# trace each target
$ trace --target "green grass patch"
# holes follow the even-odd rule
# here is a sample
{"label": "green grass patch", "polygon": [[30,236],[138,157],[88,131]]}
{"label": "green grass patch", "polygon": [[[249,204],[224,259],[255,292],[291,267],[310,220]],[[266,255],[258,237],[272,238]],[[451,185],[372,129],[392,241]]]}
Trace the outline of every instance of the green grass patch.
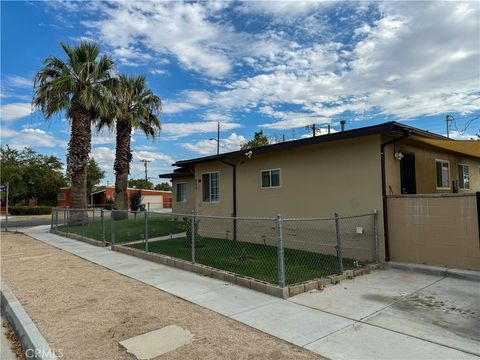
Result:
{"label": "green grass patch", "polygon": [[[135,219],[115,220],[114,224],[115,238],[115,242],[119,243],[144,239],[145,225],[145,221],[143,216],[139,216]],[[167,217],[148,218],[148,236],[151,238],[178,233],[184,231],[182,227],[182,222],[176,221]],[[100,221],[91,221],[84,226],[59,226],[57,230],[73,233],[96,240],[101,241],[101,236],[102,230]],[[111,242],[111,220],[105,220],[104,224],[105,242]]]}
{"label": "green grass patch", "polygon": [[[211,238],[202,238],[195,250],[196,262],[205,265],[276,284],[278,284],[277,249],[273,246],[221,239]],[[336,256],[291,249],[284,249],[286,280],[287,284],[291,284],[335,274],[340,273],[338,260]],[[185,237],[171,240],[165,240],[149,243],[149,251],[178,258],[184,260],[191,261],[191,248],[189,242]],[[353,259],[344,259],[344,269],[354,268]],[[144,250],[144,244],[135,244],[129,246]]]}

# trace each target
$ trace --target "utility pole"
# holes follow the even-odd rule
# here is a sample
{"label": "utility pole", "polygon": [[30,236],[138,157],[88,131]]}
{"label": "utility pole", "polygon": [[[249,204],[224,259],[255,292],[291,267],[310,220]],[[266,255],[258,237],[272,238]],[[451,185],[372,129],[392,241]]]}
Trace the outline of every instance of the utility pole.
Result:
{"label": "utility pole", "polygon": [[148,181],[148,163],[149,163],[152,161],[150,160],[142,159],[144,160],[139,160],[144,163],[145,173],[145,180]]}
{"label": "utility pole", "polygon": [[446,134],[448,139],[449,137],[449,126],[450,128],[449,123],[451,123],[453,120],[453,115],[452,117],[449,113],[448,115],[447,113],[445,121],[446,123]]}
{"label": "utility pole", "polygon": [[218,122],[217,125],[217,155],[219,155],[220,141],[220,122]]}
{"label": "utility pole", "polygon": [[218,122],[217,125],[217,138],[211,138],[208,140],[213,140],[217,142],[217,155],[219,155],[220,147],[220,122]]}
{"label": "utility pole", "polygon": [[313,124],[312,125],[313,137],[317,136],[316,135],[316,127],[315,123]]}

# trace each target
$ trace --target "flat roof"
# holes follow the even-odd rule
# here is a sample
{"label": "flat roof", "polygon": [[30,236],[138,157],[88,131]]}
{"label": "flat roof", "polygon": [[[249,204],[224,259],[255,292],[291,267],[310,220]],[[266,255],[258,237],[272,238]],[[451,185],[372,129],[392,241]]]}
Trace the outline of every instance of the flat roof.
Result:
{"label": "flat roof", "polygon": [[[387,122],[381,124],[338,132],[334,133],[301,139],[282,142],[253,148],[246,150],[242,150],[215,155],[179,161],[175,162],[172,166],[184,167],[195,163],[212,161],[221,159],[234,158],[245,156],[245,152],[252,151],[252,155],[256,154],[260,154],[297,147],[320,143],[353,138],[371,135],[389,133],[393,135],[403,135],[408,132],[419,136],[434,139],[447,139],[446,137],[423,130],[396,122]],[[163,174],[167,176],[172,174]],[[187,176],[188,174],[182,175]]]}

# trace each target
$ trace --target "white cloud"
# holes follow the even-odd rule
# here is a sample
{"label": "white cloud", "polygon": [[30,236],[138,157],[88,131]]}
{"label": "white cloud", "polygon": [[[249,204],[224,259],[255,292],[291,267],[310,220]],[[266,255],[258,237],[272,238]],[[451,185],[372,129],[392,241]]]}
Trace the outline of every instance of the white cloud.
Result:
{"label": "white cloud", "polygon": [[333,42],[303,46],[283,52],[273,60],[260,65],[265,73],[253,74],[225,85],[226,90],[212,91],[209,96],[213,104],[228,111],[235,109],[247,110],[264,105],[293,105],[301,110],[293,112],[273,112],[269,115],[278,120],[263,125],[280,129],[304,125],[327,118],[334,118],[349,112],[357,116],[371,111],[400,119],[408,119],[426,115],[432,116],[451,112],[470,113],[480,109],[480,93],[478,89],[480,78],[480,48],[478,41],[478,24],[476,20],[480,15],[480,8],[471,2],[415,2],[388,2],[377,4],[382,12],[381,17],[370,25],[360,24],[352,31],[357,35],[352,45]]}
{"label": "white cloud", "polygon": [[236,8],[239,10],[246,13],[254,13],[266,15],[276,18],[281,17],[281,19],[296,17],[311,13],[320,7],[323,2],[318,0],[312,1],[282,0],[280,1],[270,0],[265,1],[246,1]]}
{"label": "white cloud", "polygon": [[36,147],[53,148],[59,148],[66,149],[68,142],[57,138],[51,134],[41,129],[35,128],[25,128],[18,132],[11,130],[7,132],[7,136],[3,134],[4,129],[2,129],[2,137],[6,137],[10,137],[11,139],[8,143],[10,146],[16,149],[20,149],[26,147],[26,146],[34,148]]}
{"label": "white cloud", "polygon": [[18,135],[18,132],[12,129],[8,128],[4,126],[2,126],[0,130],[0,136],[2,139],[6,138],[10,138]]}
{"label": "white cloud", "polygon": [[202,115],[202,118],[207,121],[227,122],[231,121],[232,119],[232,117],[231,116],[226,114],[212,113],[209,112]]}
{"label": "white cloud", "polygon": [[[206,121],[204,122],[175,123],[164,123],[162,127],[162,133],[173,138],[177,138],[200,133],[212,133],[217,131],[217,121]],[[225,131],[240,128],[241,124],[231,122],[227,123],[221,123],[221,131]]]}
{"label": "white cloud", "polygon": [[33,80],[30,78],[28,78],[20,76],[9,76],[4,80],[8,86],[18,88],[27,88],[31,89],[33,86]]}
{"label": "white cloud", "polygon": [[162,112],[167,114],[176,113],[182,112],[194,109],[197,107],[193,104],[185,102],[173,102],[165,101],[163,102],[162,103]]}
{"label": "white cloud", "polygon": [[[461,131],[454,130],[450,130],[449,135],[449,136],[451,139],[460,140],[478,140],[478,138],[477,134],[473,133],[459,132]],[[480,147],[480,141],[479,143],[479,149]],[[479,130],[479,135],[480,133],[480,128]],[[446,136],[446,134],[443,135]]]}
{"label": "white cloud", "polygon": [[113,168],[115,157],[115,149],[107,147],[93,147],[91,151],[91,158],[94,158],[101,168],[109,174],[113,174]]}
{"label": "white cloud", "polygon": [[31,103],[11,103],[9,104],[4,104],[0,105],[0,116],[2,121],[10,121],[22,118],[31,115],[32,111],[32,107]]}
{"label": "white cloud", "polygon": [[166,162],[170,164],[174,162],[173,158],[170,156],[160,152],[149,151],[145,150],[141,150],[137,151],[133,151],[134,159],[138,160],[142,160],[157,161]]}
{"label": "white cloud", "polygon": [[[160,56],[165,54],[174,56],[183,67],[213,78],[226,76],[242,58],[251,55],[268,58],[292,45],[268,32],[260,34],[254,34],[236,31],[234,26],[224,21],[218,12],[231,5],[227,2],[113,2],[107,5],[98,5],[99,10],[104,14],[101,20],[83,22],[86,26],[98,32],[103,41],[114,48],[122,52],[140,44],[147,49],[151,50]],[[130,60],[134,61],[135,56],[130,56]]]}
{"label": "white cloud", "polygon": [[[194,143],[188,143],[182,144],[183,147],[190,151],[203,155],[216,154],[217,145],[216,141],[210,140],[201,140]],[[226,152],[235,151],[240,149],[241,145],[247,141],[245,137],[233,133],[225,139],[221,139],[220,144],[220,152]]]}
{"label": "white cloud", "polygon": [[111,129],[113,130],[103,129],[98,132],[93,132],[92,135],[92,145],[98,145],[115,144],[116,140],[116,132],[115,127]]}

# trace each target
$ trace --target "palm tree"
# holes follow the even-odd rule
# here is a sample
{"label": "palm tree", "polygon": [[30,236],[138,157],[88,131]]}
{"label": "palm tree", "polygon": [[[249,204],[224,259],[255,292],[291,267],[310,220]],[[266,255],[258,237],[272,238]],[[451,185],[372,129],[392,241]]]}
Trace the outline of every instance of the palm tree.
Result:
{"label": "palm tree", "polygon": [[[110,89],[112,85],[112,72],[114,68],[114,63],[111,57],[105,55],[99,56],[100,50],[96,44],[88,41],[81,41],[78,46],[70,46],[63,43],[60,44],[66,55],[66,60],[64,61],[56,57],[49,57],[44,60],[42,69],[37,72],[34,79],[34,87],[33,106],[40,109],[48,120],[55,114],[65,112],[67,117],[71,124],[71,134],[68,146],[67,173],[71,180],[71,192],[72,196],[71,207],[75,209],[82,209],[87,207],[87,169],[91,147],[91,125],[108,112],[112,98]],[[86,219],[79,213],[73,214],[70,220],[71,224],[77,224]]]}
{"label": "palm tree", "polygon": [[[131,137],[132,129],[139,129],[148,137],[155,138],[161,129],[161,125],[159,117],[159,113],[161,109],[161,99],[152,92],[146,85],[145,76],[134,76],[120,75],[116,81],[113,91],[115,102],[113,117],[105,117],[97,126],[97,130],[104,126],[112,127],[115,123],[116,129],[116,155],[114,165],[114,169],[116,177],[115,182],[115,209],[118,210],[128,210],[128,194],[127,189],[128,177],[130,170],[130,164],[132,160],[131,143]],[[122,211],[115,214],[115,219],[126,218],[128,215],[127,211]]]}

